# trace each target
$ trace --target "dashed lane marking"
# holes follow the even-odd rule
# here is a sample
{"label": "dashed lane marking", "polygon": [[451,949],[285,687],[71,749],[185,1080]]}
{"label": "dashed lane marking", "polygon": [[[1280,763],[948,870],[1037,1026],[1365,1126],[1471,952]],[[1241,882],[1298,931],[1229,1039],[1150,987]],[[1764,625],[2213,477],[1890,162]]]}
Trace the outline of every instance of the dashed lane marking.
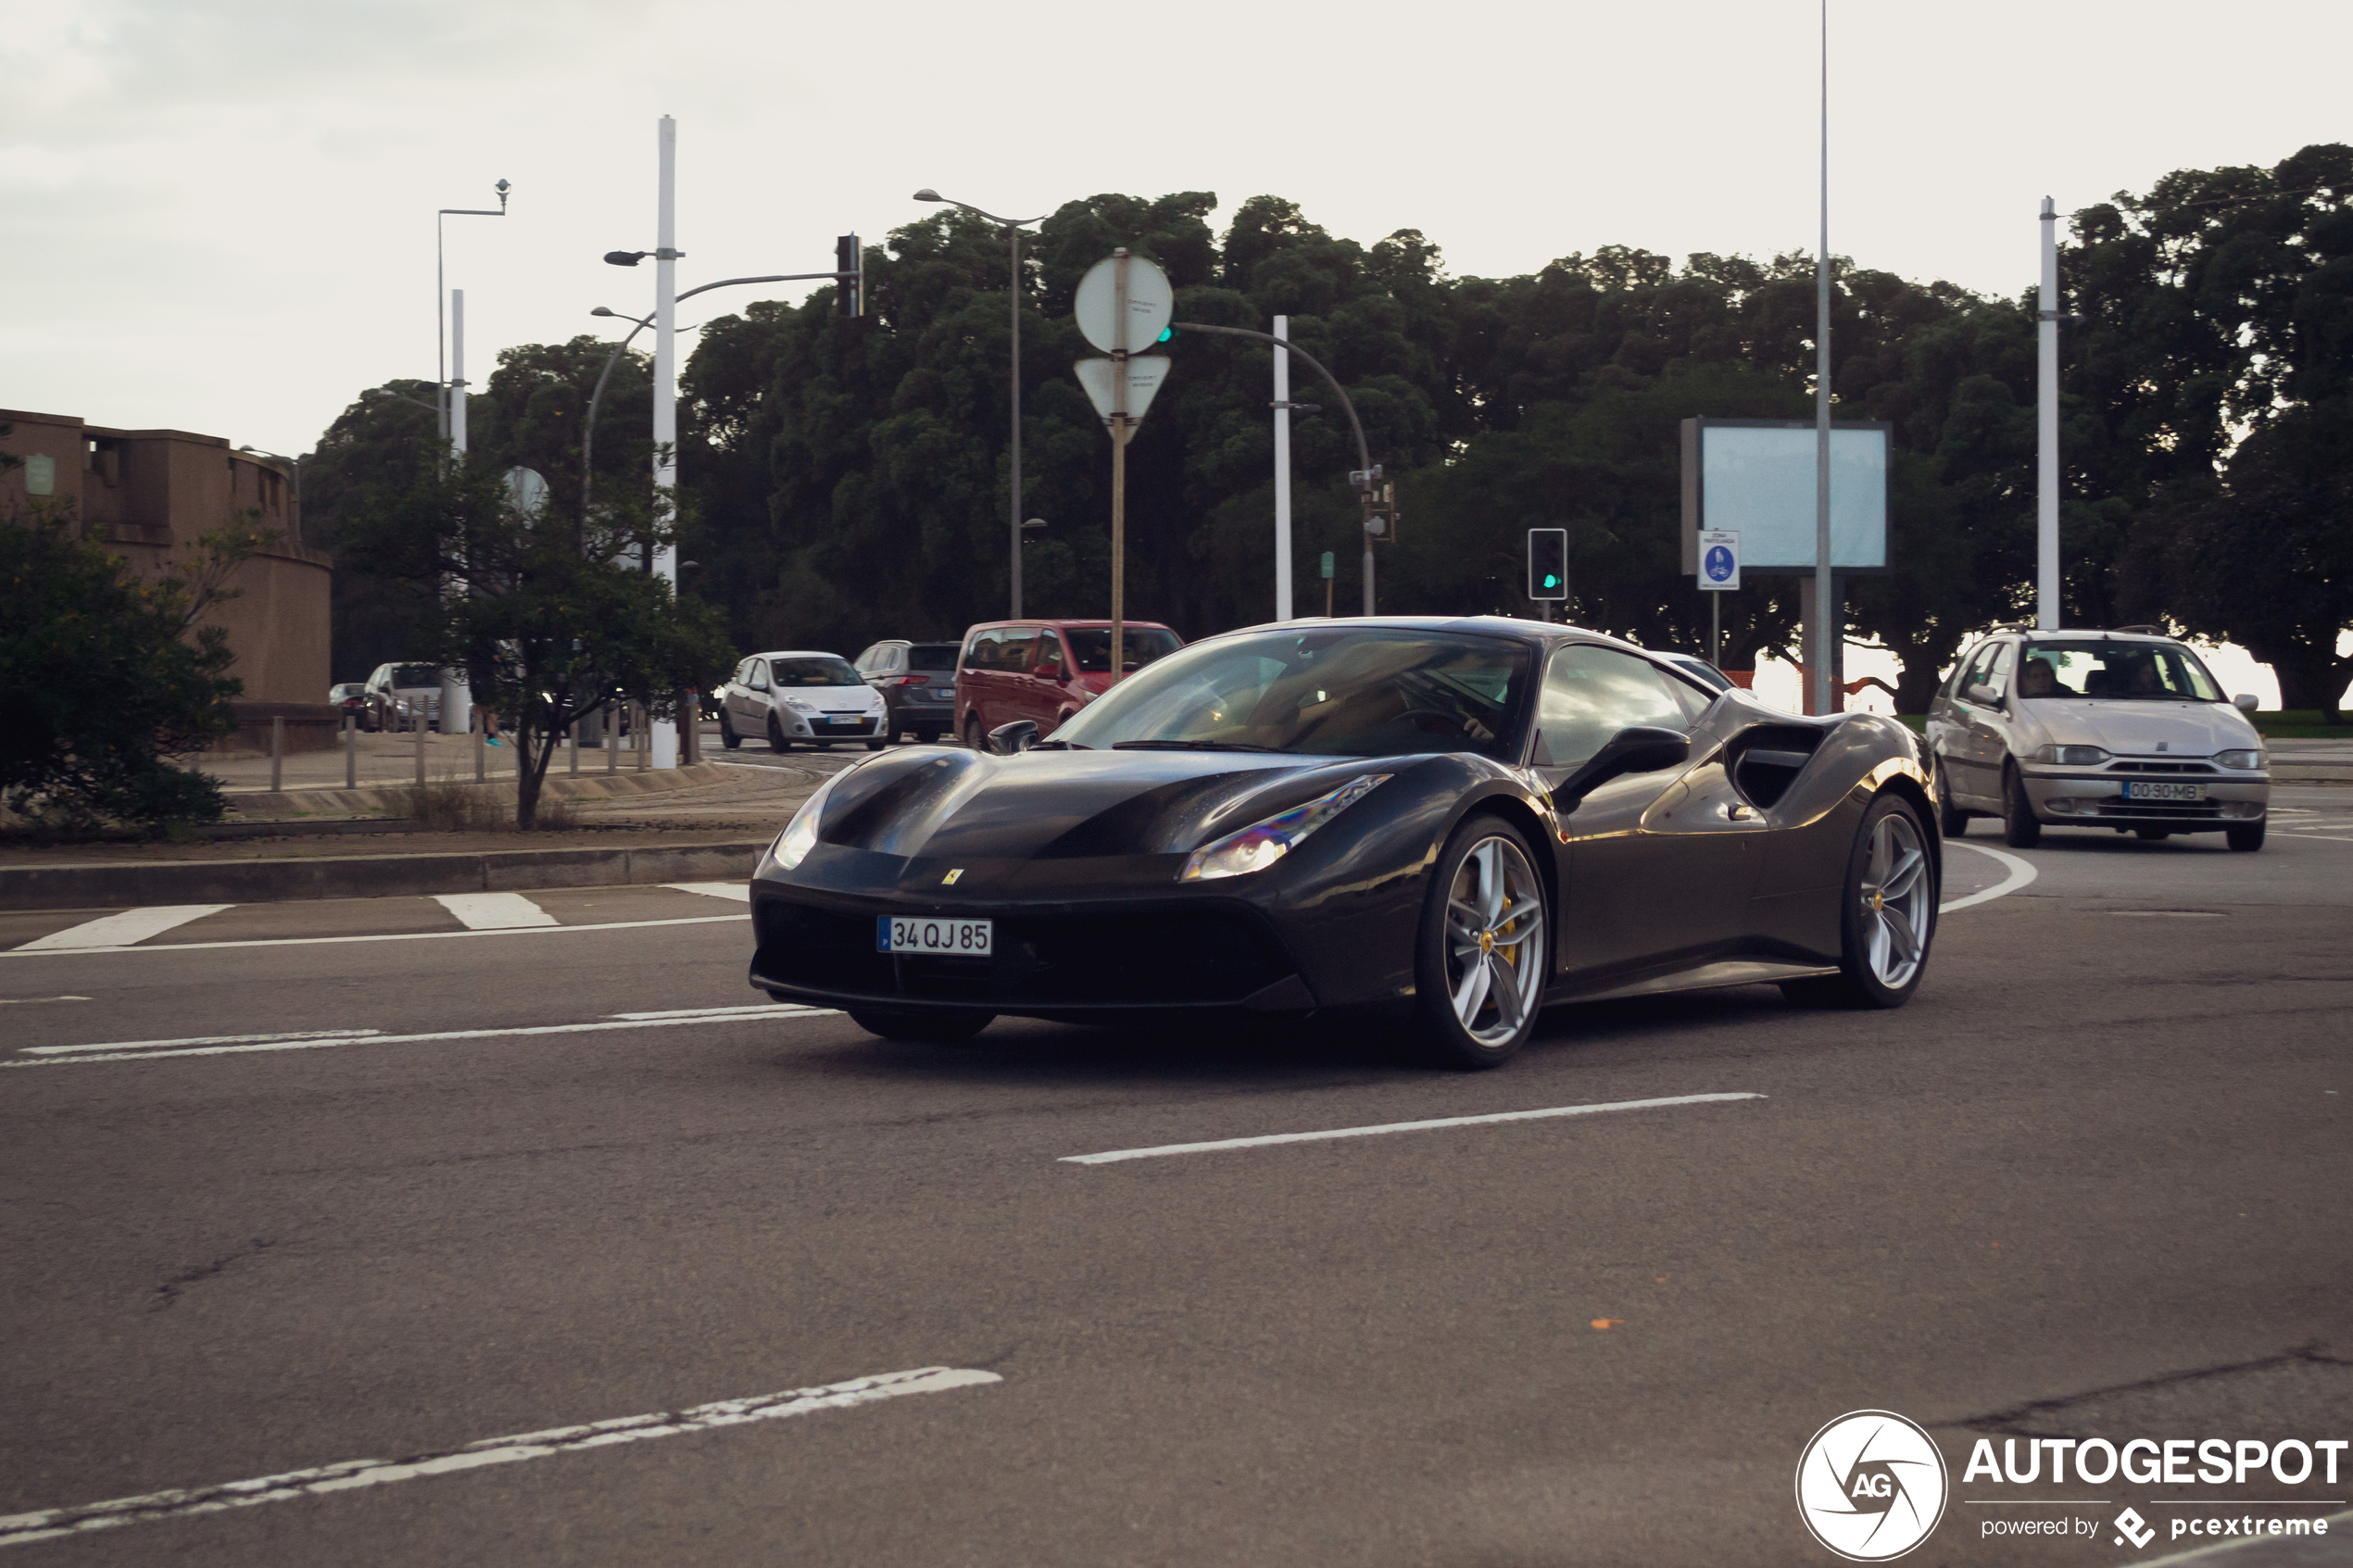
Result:
{"label": "dashed lane marking", "polygon": [[699,1010],[655,1017],[614,1016],[603,1022],[392,1035],[371,1030],[304,1033],[245,1038],[216,1036],[218,1043],[119,1042],[63,1047],[29,1047],[21,1054],[33,1059],[0,1061],[0,1068],[157,1060],[326,1048],[358,1045],[397,1045],[525,1037],[761,1021],[765,1019],[829,1016],[837,1010],[786,1003],[736,1010]]}
{"label": "dashed lane marking", "polygon": [[24,1005],[40,1003],[90,1001],[93,997],[77,995],[60,995],[49,997],[0,997],[0,1005]]}
{"label": "dashed lane marking", "polygon": [[1938,913],[1942,915],[1984,903],[2008,895],[2034,881],[2038,873],[2033,865],[2020,858],[1961,839],[1947,839],[1947,845],[1970,849],[1991,858],[2007,868],[2007,873],[2002,881],[1990,888],[1941,903]]}
{"label": "dashed lane marking", "polygon": [[0,1517],[0,1547],[145,1522],[197,1515],[642,1441],[1001,1382],[1000,1374],[974,1369],[926,1367],[766,1395],[482,1440],[453,1449],[425,1452],[396,1460],[358,1460],[250,1479]]}
{"label": "dashed lane marking", "polygon": [[709,897],[726,898],[748,903],[750,890],[748,884],[710,882],[661,884],[674,890]]}
{"label": "dashed lane marking", "polygon": [[184,953],[195,950],[303,945],[325,945],[398,941],[438,940],[517,935],[568,935],[591,932],[640,929],[744,921],[750,918],[747,912],[570,925],[556,924],[504,927],[471,930],[303,937],[262,938],[165,944],[160,946],[45,947],[39,943],[0,951],[0,960],[23,957],[52,957],[63,953]]}
{"label": "dashed lane marking", "polygon": [[434,898],[472,931],[556,926],[557,920],[523,895],[509,892],[433,895]]}
{"label": "dashed lane marking", "polygon": [[76,951],[130,947],[195,920],[233,908],[227,903],[140,908],[101,917],[38,938],[15,948],[16,952]]}
{"label": "dashed lane marking", "polygon": [[1062,1158],[1059,1162],[1094,1165],[1170,1156],[1492,1124],[1680,1106],[1763,1099],[1767,1096],[1754,1093],[1714,1093],[1494,1113],[1124,1149]]}

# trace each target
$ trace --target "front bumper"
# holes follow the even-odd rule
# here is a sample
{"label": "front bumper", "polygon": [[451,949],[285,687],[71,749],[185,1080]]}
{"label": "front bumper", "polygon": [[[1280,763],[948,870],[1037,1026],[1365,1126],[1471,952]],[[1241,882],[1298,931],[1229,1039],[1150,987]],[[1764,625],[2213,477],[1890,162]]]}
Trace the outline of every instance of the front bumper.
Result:
{"label": "front bumper", "polygon": [[[2183,832],[2216,831],[2265,821],[2271,783],[2266,772],[2156,778],[2104,772],[2026,771],[2020,776],[2037,818],[2047,824],[2124,828],[2162,827]],[[2204,785],[2206,798],[2196,801],[2127,800],[2121,787],[2128,779],[2136,783],[2187,783]]]}
{"label": "front bumper", "polygon": [[[788,737],[821,741],[871,738],[883,732],[884,720],[875,715],[847,716],[800,714],[779,709],[776,712],[777,721]],[[828,720],[844,719],[848,721],[834,722]]]}

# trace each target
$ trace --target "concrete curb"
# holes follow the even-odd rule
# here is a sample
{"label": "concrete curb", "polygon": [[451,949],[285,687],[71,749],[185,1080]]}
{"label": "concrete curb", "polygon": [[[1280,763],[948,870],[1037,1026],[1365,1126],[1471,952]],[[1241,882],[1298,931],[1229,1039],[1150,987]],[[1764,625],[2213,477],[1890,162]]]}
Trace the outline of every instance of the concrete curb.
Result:
{"label": "concrete curb", "polygon": [[307,899],[427,896],[432,894],[653,884],[748,878],[769,837],[686,846],[573,848],[226,861],[173,861],[0,869],[0,909],[61,909],[210,903],[237,904]]}
{"label": "concrete curb", "polygon": [[[237,817],[245,821],[302,816],[344,816],[408,810],[413,782],[357,787],[228,792],[225,797]],[[663,793],[725,781],[733,776],[718,763],[705,762],[684,768],[644,771],[586,772],[574,776],[551,771],[543,783],[542,799],[590,800]],[[476,784],[471,780],[429,780],[429,786],[489,795],[505,803],[511,800],[516,784],[511,776]]]}

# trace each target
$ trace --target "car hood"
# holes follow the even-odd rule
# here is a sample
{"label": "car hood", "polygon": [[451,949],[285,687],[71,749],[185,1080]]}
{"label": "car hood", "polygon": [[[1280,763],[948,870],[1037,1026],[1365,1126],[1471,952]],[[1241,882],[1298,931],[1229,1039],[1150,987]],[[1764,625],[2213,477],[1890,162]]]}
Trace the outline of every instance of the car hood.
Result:
{"label": "car hood", "polygon": [[2228,704],[2162,700],[2105,700],[2079,698],[2040,698],[2024,701],[2024,709],[2053,744],[2095,745],[2118,755],[2145,756],[2161,753],[2205,757],[2220,750],[2260,746],[2259,737],[2246,718]]}
{"label": "car hood", "polygon": [[1187,852],[1203,843],[1316,797],[1364,772],[1394,770],[1395,762],[1234,752],[1029,752],[1003,758],[956,748],[918,746],[887,754],[842,776],[827,798],[819,827],[822,842],[898,856],[1026,860]]}

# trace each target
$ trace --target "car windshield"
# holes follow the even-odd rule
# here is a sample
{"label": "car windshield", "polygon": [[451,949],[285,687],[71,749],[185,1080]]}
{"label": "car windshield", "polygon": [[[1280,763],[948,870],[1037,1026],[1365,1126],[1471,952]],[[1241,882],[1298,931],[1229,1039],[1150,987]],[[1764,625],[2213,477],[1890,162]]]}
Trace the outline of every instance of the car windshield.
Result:
{"label": "car windshield", "polygon": [[[1176,650],[1179,645],[1174,633],[1164,629],[1130,626],[1124,629],[1122,655],[1126,670],[1134,671],[1151,663]],[[1104,672],[1110,669],[1110,629],[1104,627],[1068,629],[1063,633],[1081,671]]]}
{"label": "car windshield", "polygon": [[1149,746],[1257,749],[1336,757],[1468,751],[1500,759],[1527,680],[1529,649],[1511,639],[1395,628],[1345,629],[1319,627],[1223,638],[1176,652],[1115,687],[1061,728],[1054,738],[1077,747]]}
{"label": "car windshield", "polygon": [[2027,645],[2016,688],[2020,698],[2085,698],[2108,700],[2184,700],[2212,702],[2222,700],[2219,687],[2193,653],[2179,645],[2087,639],[2062,641],[2035,641]]}
{"label": "car windshield", "polygon": [[407,664],[395,667],[392,683],[395,687],[409,688],[440,684],[440,677],[435,667],[425,664]]}
{"label": "car windshield", "polygon": [[864,680],[850,664],[837,656],[824,656],[771,659],[774,683],[779,687],[788,688],[862,685]]}
{"label": "car windshield", "polygon": [[908,668],[916,671],[951,671],[956,668],[961,644],[949,643],[934,645],[912,645],[908,649]]}

